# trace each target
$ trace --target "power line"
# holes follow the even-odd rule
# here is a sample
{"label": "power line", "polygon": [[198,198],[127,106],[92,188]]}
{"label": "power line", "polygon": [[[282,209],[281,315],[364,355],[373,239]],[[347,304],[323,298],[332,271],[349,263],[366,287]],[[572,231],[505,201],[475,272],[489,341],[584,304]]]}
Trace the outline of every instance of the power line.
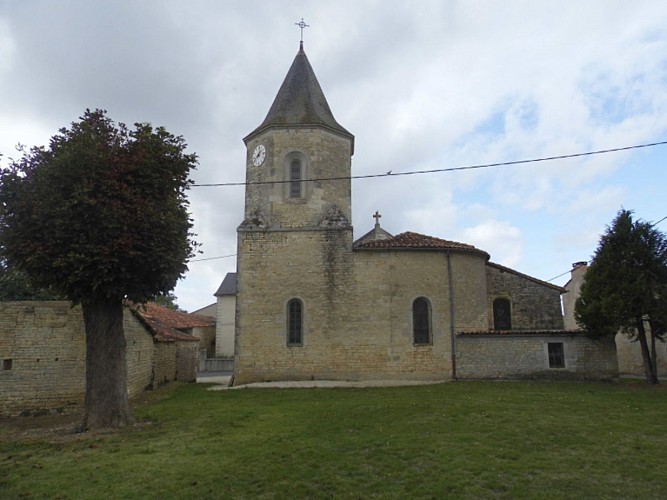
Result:
{"label": "power line", "polygon": [[[204,261],[217,260],[225,258],[236,257],[238,254],[231,254],[227,255],[206,258],[190,260],[189,263],[200,262]],[[548,280],[545,282],[550,282],[571,272],[571,270],[568,270]],[[667,219],[667,215],[651,225],[654,226]]]}
{"label": "power line", "polygon": [[[361,179],[415,175],[468,170],[507,166],[533,163],[582,157],[651,147],[662,145],[666,145],[667,141],[656,142],[615,148],[585,152],[529,159],[454,167],[436,169],[395,172],[390,171],[382,174],[373,174],[305,179],[301,182],[312,182]],[[191,187],[217,187],[240,186],[255,185],[278,184],[290,183],[292,180],[275,180],[273,181],[235,182],[219,183],[192,184]]]}
{"label": "power line", "polygon": [[231,254],[227,255],[212,257],[207,258],[195,259],[188,261],[189,263],[206,261],[215,260],[232,257],[234,257],[238,254]]}
{"label": "power line", "polygon": [[662,218],[656,222],[651,224],[651,226],[655,226],[662,222],[663,221],[667,219],[667,216],[666,216]]}
{"label": "power line", "polygon": [[[571,272],[571,270],[568,270],[563,273],[559,274],[559,275],[545,281],[550,282]],[[651,224],[650,223],[651,227],[658,225],[658,224],[667,219],[667,216],[664,216],[664,217],[658,220],[658,221]]]}

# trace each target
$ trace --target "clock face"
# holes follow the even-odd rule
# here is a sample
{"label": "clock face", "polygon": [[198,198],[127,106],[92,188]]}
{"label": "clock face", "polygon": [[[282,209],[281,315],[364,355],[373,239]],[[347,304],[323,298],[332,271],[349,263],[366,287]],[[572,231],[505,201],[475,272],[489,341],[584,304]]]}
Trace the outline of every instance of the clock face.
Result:
{"label": "clock face", "polygon": [[254,150],[252,157],[252,162],[254,166],[258,166],[262,165],[265,159],[266,155],[266,149],[264,145],[260,144]]}

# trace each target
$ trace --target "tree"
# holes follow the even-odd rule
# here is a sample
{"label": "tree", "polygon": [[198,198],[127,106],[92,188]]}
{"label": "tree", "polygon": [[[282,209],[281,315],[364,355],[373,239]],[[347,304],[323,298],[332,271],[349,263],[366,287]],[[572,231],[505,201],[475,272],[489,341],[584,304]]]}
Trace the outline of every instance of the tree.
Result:
{"label": "tree", "polygon": [[44,288],[35,287],[25,273],[19,270],[9,268],[6,263],[0,260],[0,301],[44,300],[62,300],[63,297],[53,290]]}
{"label": "tree", "polygon": [[180,309],[177,303],[177,297],[171,292],[167,292],[169,293],[159,295],[155,297],[154,302],[159,305],[175,311],[185,312]]}
{"label": "tree", "polygon": [[51,288],[82,307],[86,334],[86,387],[84,429],[124,426],[132,420],[126,390],[125,339],[123,329],[123,304],[125,300],[143,304],[157,295],[168,293],[187,269],[185,262],[193,256],[195,249],[185,193],[190,183],[187,176],[197,163],[196,155],[185,153],[186,145],[183,138],[139,122],[132,131],[108,118],[104,110],[86,111],[80,119],[51,138],[48,148],[33,148],[0,173],[0,251],[10,267],[26,273],[37,286]]}
{"label": "tree", "polygon": [[[647,383],[658,384],[656,346],[656,339],[664,339],[667,333],[667,237],[646,221],[633,221],[631,210],[621,210],[603,235],[581,287],[581,294],[575,304],[575,317],[580,326],[593,336],[612,336],[621,331],[640,343]],[[646,334],[650,332],[650,345]]]}

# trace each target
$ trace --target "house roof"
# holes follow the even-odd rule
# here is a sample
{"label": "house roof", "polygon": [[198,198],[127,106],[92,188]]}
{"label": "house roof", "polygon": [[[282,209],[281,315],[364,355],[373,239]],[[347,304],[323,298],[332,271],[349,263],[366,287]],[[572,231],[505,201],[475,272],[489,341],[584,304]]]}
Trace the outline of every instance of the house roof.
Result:
{"label": "house roof", "polygon": [[215,320],[209,317],[190,314],[177,311],[161,306],[155,303],[149,303],[141,305],[133,304],[130,307],[134,314],[150,329],[157,341],[175,341],[179,340],[192,341],[198,341],[198,338],[181,331],[182,330],[199,327],[215,326]]}
{"label": "house roof", "polygon": [[487,266],[500,270],[501,272],[505,272],[510,273],[533,282],[540,285],[559,291],[561,293],[565,293],[568,291],[562,287],[533,277],[522,273],[510,268],[488,261]]}
{"label": "house roof", "polygon": [[300,48],[282,84],[264,121],[253,131],[243,139],[246,143],[255,135],[270,127],[317,126],[323,127],[348,137],[352,140],[352,152],[354,148],[354,136],[336,121],[329,106],[319,83],[303,49],[303,42],[301,42]]}
{"label": "house roof", "polygon": [[484,256],[488,259],[489,255],[482,250],[478,249],[472,245],[443,239],[412,232],[405,232],[386,239],[364,240],[358,240],[355,249],[366,250],[446,250],[464,252],[477,253]]}
{"label": "house roof", "polygon": [[223,280],[218,289],[214,294],[214,296],[218,296],[235,295],[236,293],[237,281],[235,272],[227,273]]}

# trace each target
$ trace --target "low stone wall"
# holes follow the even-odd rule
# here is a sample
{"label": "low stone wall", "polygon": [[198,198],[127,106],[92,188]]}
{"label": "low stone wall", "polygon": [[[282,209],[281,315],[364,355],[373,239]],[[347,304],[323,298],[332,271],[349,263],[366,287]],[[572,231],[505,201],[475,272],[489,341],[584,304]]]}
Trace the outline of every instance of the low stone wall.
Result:
{"label": "low stone wall", "polygon": [[199,344],[195,342],[181,341],[176,341],[176,369],[175,380],[182,382],[196,382],[198,363],[198,354]]}
{"label": "low stone wall", "polygon": [[[36,414],[51,411],[63,411],[83,404],[85,395],[85,365],[86,357],[85,330],[81,307],[72,308],[68,302],[53,301],[27,302],[0,302],[0,415]],[[153,336],[137,318],[126,309],[123,320],[127,349],[127,390],[130,397],[136,396],[148,387],[172,381],[196,381],[198,342],[187,341],[155,342]]]}
{"label": "low stone wall", "polygon": [[[612,339],[593,340],[580,333],[558,334],[517,333],[497,335],[491,334],[457,335],[456,341],[457,363],[457,378],[462,379],[540,379],[563,380],[610,380],[618,377],[618,365],[615,345]],[[548,343],[561,343],[563,347],[564,368],[549,368]]]}

